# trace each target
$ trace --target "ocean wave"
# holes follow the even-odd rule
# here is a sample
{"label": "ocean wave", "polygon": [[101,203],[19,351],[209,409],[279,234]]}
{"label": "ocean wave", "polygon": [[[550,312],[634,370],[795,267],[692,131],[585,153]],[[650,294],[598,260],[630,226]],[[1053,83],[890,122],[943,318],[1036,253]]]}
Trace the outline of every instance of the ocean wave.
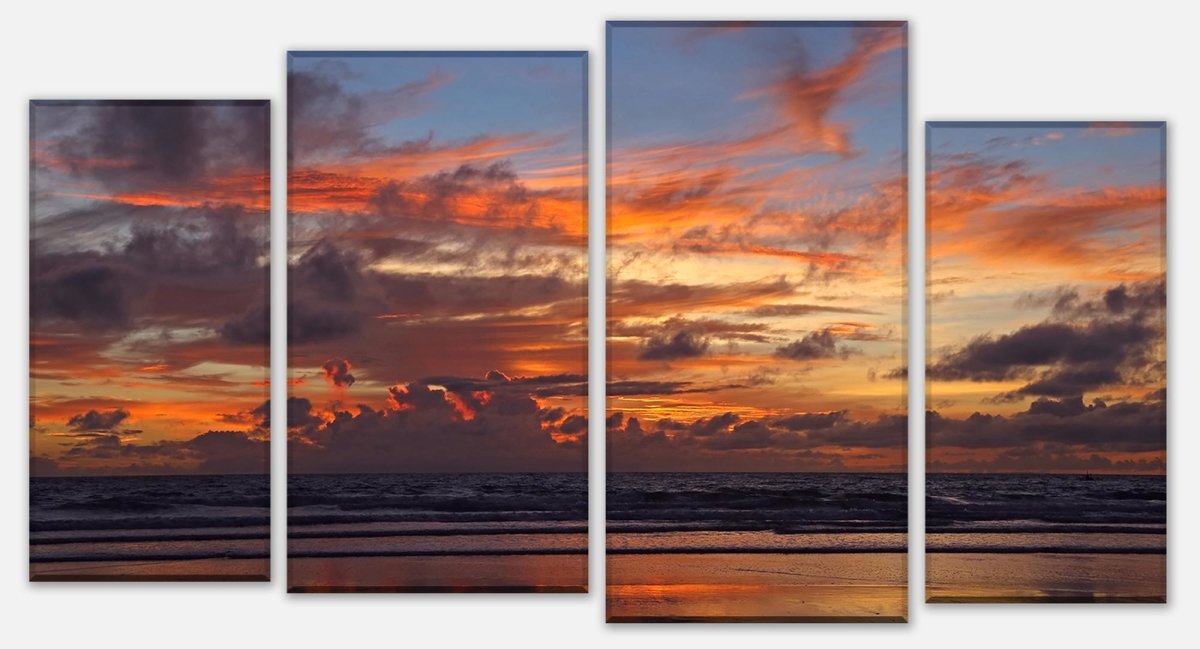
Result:
{"label": "ocean wave", "polygon": [[354,512],[306,512],[288,511],[288,526],[305,525],[321,525],[347,523],[382,523],[437,522],[453,523],[460,522],[503,522],[572,520],[587,521],[586,512],[576,512],[574,516],[565,516],[570,512],[554,511],[533,512],[529,511],[490,511],[450,513],[446,512],[372,512],[368,513]]}
{"label": "ocean wave", "polygon": [[183,533],[165,534],[143,534],[73,535],[52,537],[31,535],[29,542],[30,546],[97,543],[153,543],[183,541],[263,540],[270,540],[269,531],[264,531]]}
{"label": "ocean wave", "polygon": [[1035,533],[1039,534],[1058,533],[1093,534],[1135,534],[1166,535],[1166,527],[1137,525],[1120,526],[1116,525],[1064,524],[1060,525],[1048,524],[1046,525],[1007,525],[1003,526],[991,525],[972,527],[957,525],[926,525],[926,534],[944,533],[965,534],[1026,534]]}
{"label": "ocean wave", "polygon": [[120,562],[137,561],[142,562],[217,559],[269,559],[269,552],[257,551],[232,551],[210,550],[206,551],[150,553],[139,554],[114,552],[42,554],[30,557],[30,563],[96,562]]}
{"label": "ocean wave", "polygon": [[1076,524],[1104,524],[1116,527],[1139,524],[1164,524],[1166,519],[1166,482],[1163,476],[1000,475],[934,474],[927,477],[926,522],[936,528],[987,521],[1065,525]]}
{"label": "ocean wave", "polygon": [[534,548],[480,549],[449,550],[313,550],[289,552],[288,559],[359,558],[394,557],[442,557],[465,556],[528,556],[539,555],[543,556],[588,555],[587,548],[552,548],[538,549]]}
{"label": "ocean wave", "polygon": [[326,530],[302,530],[288,529],[288,539],[372,538],[414,537],[423,536],[487,536],[588,534],[588,526],[545,527],[510,527],[464,528],[447,527],[433,528],[419,528],[396,530],[352,529]]}
{"label": "ocean wave", "polygon": [[288,508],[309,508],[325,506],[345,511],[366,511],[383,510],[464,513],[495,511],[546,511],[585,512],[587,508],[586,494],[550,495],[531,497],[527,495],[492,495],[460,496],[428,495],[400,496],[394,495],[288,494]]}
{"label": "ocean wave", "polygon": [[609,555],[654,555],[677,554],[842,554],[907,553],[906,545],[886,544],[879,545],[843,547],[826,546],[795,548],[768,546],[759,547],[747,546],[702,546],[627,548],[608,548],[605,552]]}
{"label": "ocean wave", "polygon": [[47,519],[30,521],[30,532],[122,530],[155,529],[175,529],[265,526],[270,524],[269,514],[252,516],[195,516],[121,517],[74,519]]}
{"label": "ocean wave", "polygon": [[705,521],[693,523],[671,523],[659,521],[636,522],[632,523],[623,521],[615,524],[610,522],[605,528],[607,533],[636,534],[675,532],[769,532],[784,535],[843,533],[874,534],[907,532],[907,525],[892,525],[850,524],[839,522],[825,524],[809,522],[785,524],[766,522]]}

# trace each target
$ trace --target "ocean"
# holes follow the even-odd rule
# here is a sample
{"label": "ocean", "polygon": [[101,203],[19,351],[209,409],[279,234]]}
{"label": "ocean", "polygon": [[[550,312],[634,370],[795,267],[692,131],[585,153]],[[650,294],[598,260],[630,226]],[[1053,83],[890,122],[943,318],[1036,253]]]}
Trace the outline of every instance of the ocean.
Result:
{"label": "ocean", "polygon": [[587,555],[587,476],[583,473],[374,474],[288,475],[288,558],[296,559],[351,557],[394,557],[500,555]]}
{"label": "ocean", "polygon": [[793,553],[906,553],[907,509],[907,476],[903,474],[855,473],[609,473],[607,480],[607,545],[609,554]]}
{"label": "ocean", "polygon": [[927,477],[926,518],[926,540],[928,552],[1163,554],[1166,550],[1166,480],[1160,476],[994,474],[932,474]]}
{"label": "ocean", "polygon": [[94,477],[35,477],[30,480],[30,561],[42,566],[38,573],[49,573],[48,564],[64,564],[64,572],[80,562],[163,562],[205,559],[265,559],[269,557],[270,491],[268,475],[234,475],[188,476],[166,476]]}

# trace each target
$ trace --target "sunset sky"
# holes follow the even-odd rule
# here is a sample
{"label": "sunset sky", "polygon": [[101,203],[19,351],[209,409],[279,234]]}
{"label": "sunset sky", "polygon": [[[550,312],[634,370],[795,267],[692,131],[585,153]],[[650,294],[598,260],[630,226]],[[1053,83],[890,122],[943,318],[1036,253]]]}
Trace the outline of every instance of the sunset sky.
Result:
{"label": "sunset sky", "polygon": [[586,470],[586,55],[582,53],[305,53],[291,53],[289,67],[288,217],[289,221],[289,470],[296,472],[488,471]]}
{"label": "sunset sky", "polygon": [[269,110],[267,101],[223,102],[37,102],[31,106],[31,312],[30,341],[31,475],[207,473],[247,473],[267,471],[268,318]]}
{"label": "sunset sky", "polygon": [[930,471],[987,471],[1160,473],[1165,470],[1165,241],[1164,126],[1160,123],[939,123],[928,128],[927,218],[929,306],[928,417],[928,458]]}
{"label": "sunset sky", "polygon": [[907,206],[906,87],[906,27],[905,23],[613,23],[609,25],[608,308],[608,468],[623,471],[904,471],[907,432],[904,364],[905,239]]}

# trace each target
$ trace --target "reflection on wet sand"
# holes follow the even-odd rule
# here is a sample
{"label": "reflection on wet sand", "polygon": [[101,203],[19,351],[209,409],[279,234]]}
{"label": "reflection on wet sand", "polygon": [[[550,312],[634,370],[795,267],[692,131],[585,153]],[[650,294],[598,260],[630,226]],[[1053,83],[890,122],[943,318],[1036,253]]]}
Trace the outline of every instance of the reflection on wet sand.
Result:
{"label": "reflection on wet sand", "polygon": [[210,559],[155,561],[92,561],[70,562],[30,562],[30,581],[270,581],[270,563],[268,558],[256,559]]}
{"label": "reflection on wet sand", "polygon": [[1059,554],[931,553],[926,556],[927,577],[926,600],[932,603],[965,602],[1130,602],[1161,603],[1166,602],[1166,554]]}
{"label": "reflection on wet sand", "polygon": [[574,555],[410,556],[375,557],[290,558],[288,562],[289,592],[586,592],[587,556],[582,553]]}
{"label": "reflection on wet sand", "polygon": [[610,555],[607,561],[607,611],[609,622],[657,621],[662,622],[770,622],[775,621],[904,622],[907,614],[906,598],[907,558],[904,553],[879,553],[871,554],[715,554],[693,555]]}

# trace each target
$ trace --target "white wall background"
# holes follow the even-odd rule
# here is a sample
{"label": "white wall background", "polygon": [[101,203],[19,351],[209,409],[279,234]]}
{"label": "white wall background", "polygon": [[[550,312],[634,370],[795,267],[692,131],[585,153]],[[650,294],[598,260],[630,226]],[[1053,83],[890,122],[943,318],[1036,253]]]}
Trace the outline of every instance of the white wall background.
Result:
{"label": "white wall background", "polygon": [[[1196,34],[1200,5],[1177,0],[1095,1],[1074,6],[1044,0],[807,2],[776,0],[617,0],[603,3],[580,0],[428,1],[295,0],[273,4],[248,0],[136,1],[13,0],[0,9],[0,94],[0,236],[4,314],[0,354],[3,409],[10,417],[0,450],[0,607],[6,646],[135,647],[432,645],[511,644],[652,647],[667,643],[705,648],[745,642],[834,643],[840,648],[882,643],[908,647],[1011,647],[1014,643],[1089,647],[1182,644],[1200,606],[1197,472],[1196,416],[1189,403],[1200,388],[1200,349],[1192,334],[1200,316],[1200,266],[1196,179],[1200,172],[1200,38]],[[922,287],[923,121],[929,119],[1166,119],[1169,125],[1170,431],[1170,580],[1168,605],[923,605],[923,557],[911,554],[910,625],[685,625],[603,625],[603,443],[595,416],[592,439],[592,593],[585,595],[285,595],[284,590],[284,463],[282,439],[274,441],[274,582],[267,584],[28,584],[27,580],[27,101],[31,98],[270,98],[273,102],[273,182],[276,217],[283,215],[285,55],[287,49],[585,49],[591,51],[592,232],[592,297],[598,301],[603,291],[604,23],[605,19],[909,19],[912,257],[911,287]],[[592,304],[592,380],[603,385],[602,303]],[[911,367],[922,367],[922,293],[912,292]],[[277,379],[283,367],[282,264],[274,272]],[[913,418],[911,485],[920,485],[924,475],[921,417]],[[922,545],[923,507],[918,488],[911,491],[912,548]],[[276,258],[283,252],[282,218],[275,219]],[[920,386],[912,390],[912,412],[922,412],[923,398]],[[599,413],[603,402],[593,393],[592,412]]]}

